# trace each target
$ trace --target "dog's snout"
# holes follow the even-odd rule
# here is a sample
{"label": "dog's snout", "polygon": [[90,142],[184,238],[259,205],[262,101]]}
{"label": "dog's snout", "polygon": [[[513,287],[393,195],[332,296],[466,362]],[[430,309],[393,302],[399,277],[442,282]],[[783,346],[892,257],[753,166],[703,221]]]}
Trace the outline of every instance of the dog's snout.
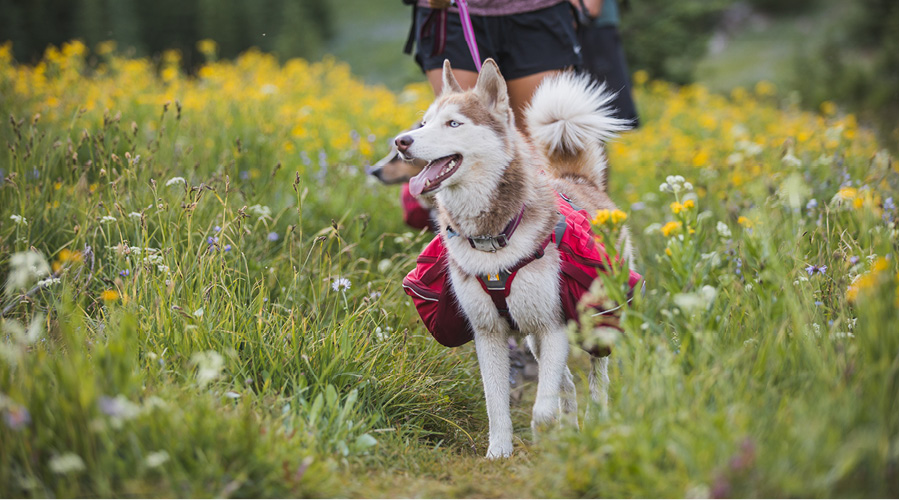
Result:
{"label": "dog's snout", "polygon": [[395,144],[399,151],[406,152],[413,143],[413,138],[409,135],[401,135],[395,139]]}

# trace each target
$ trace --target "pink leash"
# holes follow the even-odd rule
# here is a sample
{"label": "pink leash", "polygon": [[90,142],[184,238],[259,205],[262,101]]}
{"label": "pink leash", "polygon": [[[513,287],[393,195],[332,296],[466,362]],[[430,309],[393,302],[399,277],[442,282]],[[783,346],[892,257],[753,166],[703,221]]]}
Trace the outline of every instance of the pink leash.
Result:
{"label": "pink leash", "polygon": [[474,31],[471,21],[466,0],[456,0],[457,8],[458,6],[461,24],[463,29],[464,37],[468,46],[470,53],[474,61],[477,71],[480,72],[481,66],[480,56],[475,38]]}

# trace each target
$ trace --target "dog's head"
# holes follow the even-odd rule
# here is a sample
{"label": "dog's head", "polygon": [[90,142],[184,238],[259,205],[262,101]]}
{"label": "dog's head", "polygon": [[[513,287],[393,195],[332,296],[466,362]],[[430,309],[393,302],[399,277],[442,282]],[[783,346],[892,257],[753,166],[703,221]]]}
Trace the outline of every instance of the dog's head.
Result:
{"label": "dog's head", "polygon": [[496,63],[490,58],[484,64],[474,88],[464,92],[454,77],[449,62],[445,61],[443,69],[443,91],[425,113],[420,128],[400,134],[394,141],[401,157],[410,160],[420,160],[426,163],[423,171],[410,180],[410,192],[414,195],[426,194],[502,175],[503,167],[511,160],[509,135],[516,133],[505,82]]}
{"label": "dog's head", "polygon": [[[400,156],[397,145],[392,142],[390,152],[384,157],[370,167],[366,169],[366,173],[373,176],[383,183],[388,185],[405,183],[420,173],[427,162],[415,159],[407,161]],[[412,127],[403,133],[406,133],[420,127],[419,122]]]}

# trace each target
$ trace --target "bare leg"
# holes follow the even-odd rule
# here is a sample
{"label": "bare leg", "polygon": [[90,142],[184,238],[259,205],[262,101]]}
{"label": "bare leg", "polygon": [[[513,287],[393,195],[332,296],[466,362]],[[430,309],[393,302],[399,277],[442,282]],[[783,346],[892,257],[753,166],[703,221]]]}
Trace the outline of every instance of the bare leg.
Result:
{"label": "bare leg", "polygon": [[508,91],[510,98],[510,102],[515,114],[515,118],[517,126],[521,131],[525,132],[524,112],[530,101],[536,89],[544,78],[555,74],[559,71],[547,71],[507,81]]}
{"label": "bare leg", "polygon": [[[467,90],[475,86],[478,74],[472,71],[453,69],[452,72],[457,81],[463,90]],[[442,88],[442,68],[435,68],[437,69],[428,70],[426,73],[427,78],[433,89],[435,96],[440,95]]]}
{"label": "bare leg", "polygon": [[[547,71],[507,81],[508,90],[511,105],[514,111],[517,127],[524,132],[524,111],[538,86],[545,77],[558,73],[557,71]],[[475,86],[478,74],[470,71],[453,69],[453,74],[457,81],[463,89],[467,90]],[[442,68],[427,70],[426,75],[436,96],[440,94],[442,87]]]}
{"label": "bare leg", "polygon": [[507,457],[513,452],[512,437],[512,425],[509,404],[510,387],[509,380],[509,350],[505,334],[484,332],[475,334],[475,345],[484,388],[487,412],[489,420],[489,445],[486,458],[494,458]]}

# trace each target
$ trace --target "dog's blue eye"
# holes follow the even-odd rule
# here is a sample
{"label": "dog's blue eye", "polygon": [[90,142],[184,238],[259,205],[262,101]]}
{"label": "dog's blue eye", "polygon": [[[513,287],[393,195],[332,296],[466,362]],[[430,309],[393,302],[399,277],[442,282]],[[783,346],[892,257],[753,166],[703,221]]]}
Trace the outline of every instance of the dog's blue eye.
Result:
{"label": "dog's blue eye", "polygon": [[454,120],[450,120],[448,123],[448,126],[455,128],[461,125],[461,123]]}

